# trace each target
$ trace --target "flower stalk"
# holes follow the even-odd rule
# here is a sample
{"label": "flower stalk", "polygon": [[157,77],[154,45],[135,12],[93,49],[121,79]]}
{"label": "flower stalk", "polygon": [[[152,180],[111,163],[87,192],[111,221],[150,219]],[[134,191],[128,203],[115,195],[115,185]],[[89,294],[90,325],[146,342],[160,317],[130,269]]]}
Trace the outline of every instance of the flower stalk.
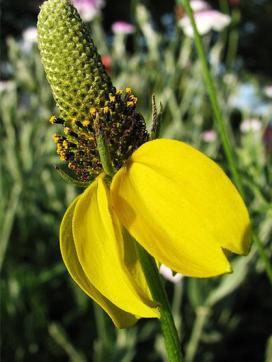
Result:
{"label": "flower stalk", "polygon": [[138,253],[145,276],[153,298],[159,303],[160,317],[160,322],[163,335],[164,339],[169,362],[182,362],[183,360],[181,349],[181,345],[179,339],[178,333],[176,328],[168,299],[165,289],[160,276],[158,270],[156,263],[153,257],[147,253],[145,249],[141,245],[136,242],[137,248]]}

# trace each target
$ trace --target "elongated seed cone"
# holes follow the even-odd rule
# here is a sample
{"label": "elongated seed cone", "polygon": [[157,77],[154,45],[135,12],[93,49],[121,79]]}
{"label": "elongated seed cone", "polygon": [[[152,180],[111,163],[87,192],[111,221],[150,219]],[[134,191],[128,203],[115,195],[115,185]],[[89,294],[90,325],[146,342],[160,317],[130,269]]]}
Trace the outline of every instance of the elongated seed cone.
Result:
{"label": "elongated seed cone", "polygon": [[95,120],[99,125],[99,129],[106,141],[113,165],[116,170],[120,168],[136,148],[148,140],[148,135],[143,117],[136,110],[137,97],[134,96],[131,89],[127,87],[124,91],[115,89],[101,62],[101,59],[86,28],[75,9],[68,0],[48,0],[42,5],[38,20],[38,43],[44,68],[60,113],[60,117],[50,117],[51,124],[59,124],[63,126],[63,135],[58,134],[53,137],[57,147],[57,152],[61,160],[66,162],[68,167],[76,176],[79,181],[88,182],[102,171],[102,167],[97,147],[94,125]]}
{"label": "elongated seed cone", "polygon": [[65,119],[77,118],[82,120],[88,118],[90,107],[103,106],[107,95],[113,91],[113,85],[102,64],[101,59],[85,26],[79,16],[76,10],[71,4],[69,0],[48,0],[43,3],[38,19],[38,42],[42,60],[45,70],[47,78],[51,86],[55,100],[61,116]]}

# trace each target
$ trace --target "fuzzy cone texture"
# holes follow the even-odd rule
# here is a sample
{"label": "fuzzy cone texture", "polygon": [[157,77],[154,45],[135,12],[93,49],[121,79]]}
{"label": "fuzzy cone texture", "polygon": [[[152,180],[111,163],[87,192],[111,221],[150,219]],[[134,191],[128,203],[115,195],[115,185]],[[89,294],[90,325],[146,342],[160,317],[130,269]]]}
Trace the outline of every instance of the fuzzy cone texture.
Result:
{"label": "fuzzy cone texture", "polygon": [[61,116],[65,119],[71,118],[84,119],[88,118],[90,107],[102,106],[107,95],[114,90],[112,83],[103,66],[99,55],[86,27],[83,23],[74,7],[66,0],[51,0],[46,2],[42,5],[38,20],[38,39],[42,62],[56,102]]}

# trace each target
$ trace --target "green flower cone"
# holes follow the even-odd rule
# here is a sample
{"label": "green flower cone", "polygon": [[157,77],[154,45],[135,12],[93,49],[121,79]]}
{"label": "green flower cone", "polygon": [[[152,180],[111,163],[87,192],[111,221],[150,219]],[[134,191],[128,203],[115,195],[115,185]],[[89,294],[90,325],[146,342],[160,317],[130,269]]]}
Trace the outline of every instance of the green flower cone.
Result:
{"label": "green flower cone", "polygon": [[80,18],[76,10],[68,0],[48,0],[42,5],[38,20],[38,43],[44,68],[60,113],[60,118],[51,117],[50,121],[54,124],[63,124],[65,135],[55,135],[54,139],[57,144],[57,152],[62,160],[67,162],[69,168],[73,171],[78,181],[89,182],[103,170],[97,149],[95,124],[106,140],[114,169],[118,170],[133,152],[137,148],[149,139],[143,117],[135,111],[137,100],[129,87],[124,91],[115,89],[101,62],[101,58],[96,49],[87,28]]}
{"label": "green flower cone", "polygon": [[56,103],[60,112],[60,116],[64,118],[76,118],[83,120],[89,117],[89,107],[104,106],[109,93],[114,91],[113,85],[102,64],[101,59],[85,26],[82,22],[75,8],[66,0],[51,0],[46,2],[42,5],[38,20],[38,26],[39,46],[42,60],[48,80],[51,86]]}

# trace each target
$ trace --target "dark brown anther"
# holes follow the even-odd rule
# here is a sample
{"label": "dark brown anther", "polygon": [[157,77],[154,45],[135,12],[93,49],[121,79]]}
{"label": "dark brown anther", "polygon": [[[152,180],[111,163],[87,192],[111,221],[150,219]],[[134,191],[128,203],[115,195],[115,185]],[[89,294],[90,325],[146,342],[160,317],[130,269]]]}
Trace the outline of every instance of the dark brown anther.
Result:
{"label": "dark brown anther", "polygon": [[65,122],[64,120],[53,115],[53,116],[50,117],[49,122],[52,124],[59,124],[63,125]]}
{"label": "dark brown anther", "polygon": [[76,120],[75,123],[76,126],[80,128],[83,128],[83,126],[81,122],[82,121]]}
{"label": "dark brown anther", "polygon": [[57,117],[55,120],[55,124],[59,124],[62,125],[66,122],[62,119]]}
{"label": "dark brown anther", "polygon": [[72,137],[77,138],[78,138],[78,134],[76,133],[71,129],[67,129],[66,134]]}
{"label": "dark brown anther", "polygon": [[75,143],[69,142],[69,147],[72,148],[77,148],[77,145]]}
{"label": "dark brown anther", "polygon": [[66,152],[65,155],[66,161],[70,161],[74,159],[74,154],[71,152]]}

